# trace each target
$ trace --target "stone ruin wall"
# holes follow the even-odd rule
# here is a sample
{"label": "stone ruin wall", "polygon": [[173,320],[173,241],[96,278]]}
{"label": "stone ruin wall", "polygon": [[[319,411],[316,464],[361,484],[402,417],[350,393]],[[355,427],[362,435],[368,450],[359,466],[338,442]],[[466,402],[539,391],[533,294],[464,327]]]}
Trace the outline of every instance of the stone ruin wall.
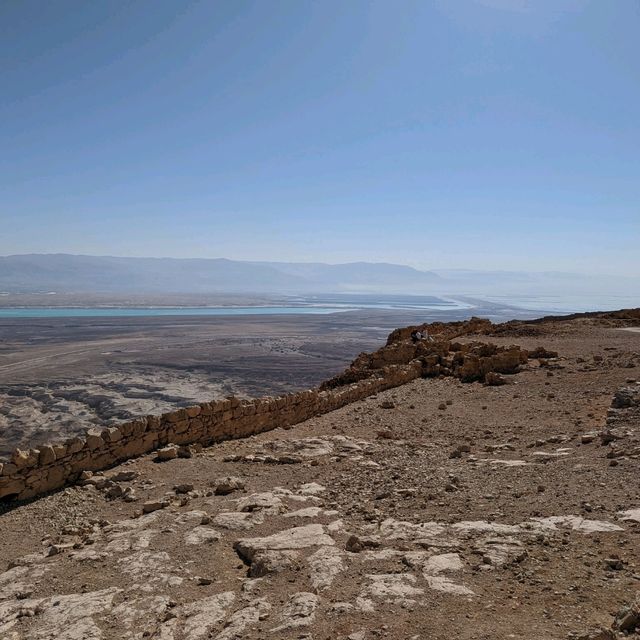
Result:
{"label": "stone ruin wall", "polygon": [[242,438],[280,427],[291,426],[387,389],[399,386],[423,376],[454,376],[464,381],[478,380],[492,384],[501,384],[500,373],[515,373],[528,357],[527,352],[517,347],[504,348],[482,343],[452,343],[445,339],[414,344],[409,340],[401,339],[371,354],[361,354],[344,373],[324,383],[320,387],[274,398],[270,397],[248,400],[231,397],[221,401],[206,402],[159,416],[149,416],[102,429],[90,429],[85,436],[72,438],[62,443],[41,446],[37,449],[15,450],[8,462],[0,463],[0,501],[29,499],[77,481],[83,471],[104,470],[133,457],[137,457],[170,444],[185,445],[198,443],[206,446],[229,439]]}
{"label": "stone ruin wall", "polygon": [[125,460],[142,455],[171,443],[182,445],[198,443],[206,446],[228,439],[241,438],[280,427],[290,426],[336,409],[380,391],[404,384],[421,376],[422,368],[420,361],[402,366],[388,366],[378,375],[332,391],[308,390],[275,398],[267,397],[247,401],[231,397],[227,399],[193,406],[158,416],[149,416],[102,429],[90,429],[84,437],[76,437],[59,444],[48,444],[35,449],[14,451],[9,462],[0,463],[0,499],[27,499],[74,482],[84,470],[96,471],[105,469]]}

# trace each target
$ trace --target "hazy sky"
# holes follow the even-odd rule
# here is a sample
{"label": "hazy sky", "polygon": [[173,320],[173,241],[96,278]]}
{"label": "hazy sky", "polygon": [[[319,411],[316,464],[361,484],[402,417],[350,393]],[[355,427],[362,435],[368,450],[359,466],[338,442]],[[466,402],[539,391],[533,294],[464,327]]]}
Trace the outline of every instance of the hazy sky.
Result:
{"label": "hazy sky", "polygon": [[636,0],[340,0],[78,1],[4,0],[0,5],[0,253],[61,252],[123,255],[338,261],[363,260],[398,262],[426,268],[552,269],[640,274],[640,2]]}

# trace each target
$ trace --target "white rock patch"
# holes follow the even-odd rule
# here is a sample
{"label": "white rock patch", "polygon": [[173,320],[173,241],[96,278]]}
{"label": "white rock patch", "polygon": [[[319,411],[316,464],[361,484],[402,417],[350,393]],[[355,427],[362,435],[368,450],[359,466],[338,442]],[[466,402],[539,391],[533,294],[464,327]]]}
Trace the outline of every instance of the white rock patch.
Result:
{"label": "white rock patch", "polygon": [[623,527],[614,524],[606,521],[590,520],[574,515],[566,516],[554,516],[543,518],[533,518],[533,520],[539,523],[544,527],[553,530],[557,528],[557,525],[569,527],[574,530],[584,533],[609,532],[624,531]]}
{"label": "white rock patch", "polygon": [[190,545],[210,544],[219,540],[220,540],[221,536],[219,532],[212,528],[204,526],[197,526],[185,535],[185,544]]}
{"label": "white rock patch", "polygon": [[291,596],[281,615],[282,624],[271,630],[272,634],[285,630],[307,626],[312,623],[315,618],[315,611],[319,603],[319,599],[317,595],[306,592],[298,592]]}
{"label": "white rock patch", "polygon": [[328,588],[332,584],[334,580],[345,568],[342,554],[334,547],[321,547],[308,558],[308,560],[311,570],[311,582],[313,587],[317,590],[322,590]]}
{"label": "white rock patch", "polygon": [[333,546],[335,543],[333,539],[325,533],[323,525],[317,524],[312,524],[301,527],[291,528],[263,538],[247,538],[238,540],[234,546],[239,555],[246,561],[251,562],[257,552],[271,550],[289,550],[302,549],[317,546]]}
{"label": "white rock patch", "polygon": [[365,597],[369,596],[391,602],[396,601],[413,602],[412,598],[419,596],[424,594],[424,589],[414,586],[416,582],[416,577],[411,574],[368,574],[366,577],[370,580],[370,584],[362,592],[361,597]]}

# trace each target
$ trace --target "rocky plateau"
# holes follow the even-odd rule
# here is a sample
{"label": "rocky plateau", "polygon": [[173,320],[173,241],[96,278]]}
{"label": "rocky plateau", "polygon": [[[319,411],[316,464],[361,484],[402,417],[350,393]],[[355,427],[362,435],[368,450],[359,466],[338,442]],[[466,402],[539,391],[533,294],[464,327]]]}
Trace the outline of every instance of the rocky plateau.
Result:
{"label": "rocky plateau", "polygon": [[429,325],[428,334],[451,345],[436,358],[433,343],[412,344],[410,328],[393,332],[383,350],[359,356],[345,372],[322,385],[329,391],[358,383],[390,363],[419,361],[423,377],[380,392],[302,422],[210,445],[172,443],[107,469],[82,472],[71,486],[28,501],[7,500],[0,508],[0,633],[1,640],[230,640],[234,639],[387,640],[618,640],[640,636],[640,312],[494,324],[484,321]]}

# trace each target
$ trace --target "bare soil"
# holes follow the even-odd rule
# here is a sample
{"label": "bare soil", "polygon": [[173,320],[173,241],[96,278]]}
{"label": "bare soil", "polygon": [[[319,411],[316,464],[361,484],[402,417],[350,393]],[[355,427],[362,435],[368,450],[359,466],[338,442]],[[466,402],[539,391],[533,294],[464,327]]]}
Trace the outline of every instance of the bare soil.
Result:
{"label": "bare soil", "polygon": [[[614,393],[623,386],[636,391],[640,377],[640,335],[593,319],[538,324],[530,330],[480,340],[557,350],[560,358],[531,363],[501,387],[464,384],[450,378],[417,381],[296,426],[208,448],[191,457],[159,463],[148,455],[90,479],[93,484],[71,488],[7,510],[0,518],[0,606],[0,637],[9,640],[63,638],[70,640],[156,638],[161,640],[300,638],[316,639],[465,640],[606,638],[626,637],[617,631],[607,636],[617,612],[640,592],[640,457],[630,445],[640,434],[639,412],[620,410],[615,420],[620,439],[604,445],[601,437]],[[236,488],[217,496],[224,476],[237,477]]]}

